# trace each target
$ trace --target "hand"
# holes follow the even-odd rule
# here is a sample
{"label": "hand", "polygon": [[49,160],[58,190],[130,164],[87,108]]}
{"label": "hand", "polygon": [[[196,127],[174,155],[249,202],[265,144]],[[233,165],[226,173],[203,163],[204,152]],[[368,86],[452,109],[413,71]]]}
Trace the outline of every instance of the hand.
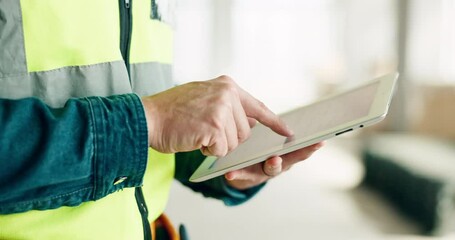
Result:
{"label": "hand", "polygon": [[308,158],[317,150],[321,148],[325,144],[321,142],[281,156],[272,157],[265,161],[242,169],[229,172],[225,174],[228,185],[240,190],[250,188],[258,185],[288,170],[295,164],[304,160]]}
{"label": "hand", "polygon": [[200,82],[193,82],[176,87],[155,95],[142,98],[143,103],[146,114],[149,137],[149,145],[157,151],[169,153],[188,151],[200,149],[204,155],[224,156],[249,137],[251,127],[257,120],[274,131],[284,136],[291,136],[292,133],[280,118],[273,113],[263,104],[238,86],[233,80],[226,76],[222,76],[213,80]]}

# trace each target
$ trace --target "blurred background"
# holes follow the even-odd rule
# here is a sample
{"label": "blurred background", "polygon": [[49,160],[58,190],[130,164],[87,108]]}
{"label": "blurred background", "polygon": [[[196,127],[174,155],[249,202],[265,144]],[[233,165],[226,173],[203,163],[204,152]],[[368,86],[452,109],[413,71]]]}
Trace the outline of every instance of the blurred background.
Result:
{"label": "blurred background", "polygon": [[294,167],[287,173],[269,182],[267,187],[249,202],[237,207],[227,207],[218,201],[204,198],[175,183],[172,190],[167,212],[175,223],[184,223],[192,239],[202,240],[223,239],[455,239],[455,4],[453,0],[203,0],[178,0],[176,4],[174,77],[178,83],[211,79],[223,74],[233,77],[238,84],[278,113],[315,100],[319,97],[344,89],[393,71],[400,71],[399,86],[388,116],[381,124],[328,141],[326,146],[308,160]]}

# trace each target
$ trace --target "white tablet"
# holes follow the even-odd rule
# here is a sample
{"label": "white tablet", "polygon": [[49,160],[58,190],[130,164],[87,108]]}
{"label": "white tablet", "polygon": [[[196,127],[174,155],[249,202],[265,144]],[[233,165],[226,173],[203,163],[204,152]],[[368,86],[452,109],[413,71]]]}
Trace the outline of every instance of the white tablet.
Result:
{"label": "white tablet", "polygon": [[246,167],[263,161],[273,156],[277,156],[294,151],[353,130],[374,124],[382,120],[386,116],[393,93],[398,73],[394,73],[383,76],[354,89],[322,99],[310,104],[280,115],[294,132],[294,136],[290,138],[283,137],[275,133],[267,127],[259,123],[252,130],[251,137],[225,156],[220,158],[212,157],[207,157],[189,179],[193,182],[201,182],[224,174],[228,172]]}

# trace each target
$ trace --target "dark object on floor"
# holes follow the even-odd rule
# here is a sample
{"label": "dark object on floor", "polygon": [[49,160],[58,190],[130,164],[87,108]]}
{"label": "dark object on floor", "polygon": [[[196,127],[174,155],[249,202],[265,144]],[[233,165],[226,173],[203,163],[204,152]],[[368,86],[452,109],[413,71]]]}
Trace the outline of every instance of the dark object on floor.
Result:
{"label": "dark object on floor", "polygon": [[438,235],[455,230],[455,207],[455,143],[435,139],[402,134],[381,134],[369,138],[364,151],[364,162],[366,170],[365,184],[377,190],[393,203],[401,212],[419,224],[425,234]]}

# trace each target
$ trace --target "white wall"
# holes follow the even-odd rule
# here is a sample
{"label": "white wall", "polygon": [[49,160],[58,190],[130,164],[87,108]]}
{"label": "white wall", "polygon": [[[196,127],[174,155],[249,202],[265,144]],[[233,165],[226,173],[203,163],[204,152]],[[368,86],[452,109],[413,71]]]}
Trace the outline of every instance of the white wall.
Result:
{"label": "white wall", "polygon": [[275,111],[280,112],[315,98],[317,93],[316,77],[318,71],[329,64],[340,55],[339,37],[337,37],[336,10],[332,2],[328,0],[313,1],[243,0],[233,1],[225,0],[211,1],[203,0],[181,0],[178,7],[177,20],[177,31],[175,41],[175,77],[178,82],[183,82],[208,79],[224,74],[232,76],[241,86],[268,105]]}

